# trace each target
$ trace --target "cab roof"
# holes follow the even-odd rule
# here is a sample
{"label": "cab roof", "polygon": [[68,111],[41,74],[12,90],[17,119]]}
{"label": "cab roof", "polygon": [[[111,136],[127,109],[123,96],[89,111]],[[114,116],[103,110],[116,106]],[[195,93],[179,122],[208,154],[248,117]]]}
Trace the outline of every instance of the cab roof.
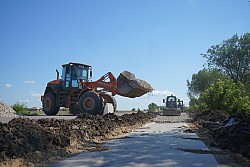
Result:
{"label": "cab roof", "polygon": [[70,62],[70,63],[62,65],[63,66],[68,66],[72,64],[75,65],[79,65],[88,67],[92,67],[92,66],[85,64],[78,63]]}

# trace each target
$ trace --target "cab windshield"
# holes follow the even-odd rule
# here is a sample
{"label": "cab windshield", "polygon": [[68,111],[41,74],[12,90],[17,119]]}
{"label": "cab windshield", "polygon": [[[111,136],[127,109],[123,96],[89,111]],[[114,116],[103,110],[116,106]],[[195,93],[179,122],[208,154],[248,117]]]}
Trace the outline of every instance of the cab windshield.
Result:
{"label": "cab windshield", "polygon": [[76,78],[72,77],[74,78],[72,79],[79,79],[77,80],[81,79],[87,81],[88,79],[88,70],[89,72],[88,67],[86,67],[79,65],[80,66],[75,66],[74,70],[73,71],[73,76],[75,75]]}
{"label": "cab windshield", "polygon": [[66,88],[71,87],[78,87],[79,80],[82,80],[84,82],[88,81],[89,77],[89,66],[80,65],[76,64],[73,64],[69,66],[65,65],[63,66],[62,77],[63,84]]}

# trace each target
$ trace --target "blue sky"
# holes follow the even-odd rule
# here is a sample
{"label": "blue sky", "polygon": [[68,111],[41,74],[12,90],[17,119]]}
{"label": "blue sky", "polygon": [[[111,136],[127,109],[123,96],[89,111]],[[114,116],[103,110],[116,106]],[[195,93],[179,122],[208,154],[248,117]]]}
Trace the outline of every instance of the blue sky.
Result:
{"label": "blue sky", "polygon": [[200,54],[205,53],[210,46],[217,44],[237,33],[241,35],[250,31],[250,2],[245,0],[148,0],[24,0],[0,0],[0,69],[2,73],[0,81],[0,100],[10,105],[18,101],[24,102],[30,107],[41,107],[40,96],[44,92],[47,82],[56,78],[55,68],[61,71],[61,65],[70,62],[77,62],[93,65],[93,81],[97,79],[110,70],[117,77],[124,69],[133,72],[138,78],[148,81],[156,90],[140,98],[132,99],[115,96],[120,111],[135,108],[145,109],[152,102],[162,106],[162,98],[171,93],[184,100],[185,104],[188,104],[186,80],[203,68],[206,61]]}

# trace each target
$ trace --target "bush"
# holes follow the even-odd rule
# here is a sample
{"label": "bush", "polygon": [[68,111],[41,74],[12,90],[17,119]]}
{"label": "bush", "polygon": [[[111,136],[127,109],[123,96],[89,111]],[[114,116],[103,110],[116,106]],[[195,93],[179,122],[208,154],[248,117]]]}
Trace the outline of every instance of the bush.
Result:
{"label": "bush", "polygon": [[17,114],[22,115],[27,115],[28,111],[27,113],[27,107],[25,103],[17,102],[15,104],[10,107],[14,108],[12,109],[15,110]]}
{"label": "bush", "polygon": [[210,109],[214,109],[223,110],[229,113],[230,114],[232,114],[236,112],[240,112],[248,114],[250,114],[250,104],[249,97],[248,97],[243,84],[239,83],[234,83],[233,80],[228,79],[226,80],[216,80],[218,81],[203,92],[201,97],[203,102],[209,110]]}

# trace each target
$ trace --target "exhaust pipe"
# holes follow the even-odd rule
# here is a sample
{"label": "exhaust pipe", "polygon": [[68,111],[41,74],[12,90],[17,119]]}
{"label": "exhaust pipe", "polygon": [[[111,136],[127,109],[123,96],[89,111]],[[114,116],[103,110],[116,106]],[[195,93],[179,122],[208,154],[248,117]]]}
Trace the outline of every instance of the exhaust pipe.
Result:
{"label": "exhaust pipe", "polygon": [[56,68],[57,77],[57,81],[59,78],[59,72]]}

